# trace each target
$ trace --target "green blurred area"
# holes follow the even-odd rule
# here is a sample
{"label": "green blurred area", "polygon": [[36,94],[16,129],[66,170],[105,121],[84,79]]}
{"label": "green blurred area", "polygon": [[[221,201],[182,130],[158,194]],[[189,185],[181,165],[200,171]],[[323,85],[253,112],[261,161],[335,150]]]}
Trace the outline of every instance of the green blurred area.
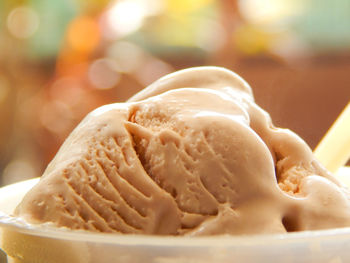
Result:
{"label": "green blurred area", "polygon": [[332,1],[326,0],[310,0],[304,1],[305,7],[305,13],[295,21],[292,26],[292,30],[295,30],[300,37],[309,43],[314,47],[318,49],[323,49],[327,50],[332,49],[349,49],[350,43],[350,2],[346,0],[336,0]]}
{"label": "green blurred area", "polygon": [[30,0],[29,3],[38,15],[39,19],[41,22],[37,32],[29,40],[28,46],[30,53],[30,55],[37,59],[43,59],[56,56],[62,44],[62,40],[64,36],[68,23],[78,14],[78,8],[75,3],[69,0],[63,0],[59,1],[53,0]]}
{"label": "green blurred area", "polygon": [[0,2],[0,18],[2,31],[2,35],[8,35],[8,29],[5,25],[9,23],[9,17],[15,8],[22,7],[29,7],[37,17],[39,24],[37,31],[32,36],[25,40],[23,47],[26,51],[26,55],[32,59],[45,59],[55,57],[60,49],[62,42],[68,23],[77,15],[79,10],[77,5],[74,1],[68,0],[63,0],[59,1],[55,0],[37,0],[15,1],[9,1],[5,0]]}

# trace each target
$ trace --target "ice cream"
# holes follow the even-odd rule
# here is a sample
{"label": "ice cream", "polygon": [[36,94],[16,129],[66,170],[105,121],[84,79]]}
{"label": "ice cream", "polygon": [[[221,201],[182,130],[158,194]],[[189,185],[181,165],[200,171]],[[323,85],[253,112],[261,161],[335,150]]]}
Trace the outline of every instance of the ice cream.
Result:
{"label": "ice cream", "polygon": [[244,80],[231,71],[216,67],[199,67],[176,72],[160,79],[124,103],[119,103],[103,106],[90,113],[69,136],[45,171],[40,181],[24,198],[16,209],[15,214],[34,224],[49,222],[56,226],[93,231],[129,234],[183,235],[195,236],[199,235],[279,233],[350,226],[350,193],[320,165],[305,142],[291,131],[274,127],[268,114],[255,104],[251,89]]}

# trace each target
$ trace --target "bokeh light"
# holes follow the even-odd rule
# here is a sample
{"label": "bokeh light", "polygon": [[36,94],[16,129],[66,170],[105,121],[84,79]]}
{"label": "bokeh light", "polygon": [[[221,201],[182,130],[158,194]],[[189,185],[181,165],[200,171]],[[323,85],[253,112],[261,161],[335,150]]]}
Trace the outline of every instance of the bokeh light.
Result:
{"label": "bokeh light", "polygon": [[149,58],[151,59],[148,59],[144,66],[143,70],[137,72],[136,74],[137,78],[144,87],[147,86],[156,80],[163,76],[172,72],[173,71],[173,67],[167,63],[158,59],[153,58]]}
{"label": "bokeh light", "polygon": [[90,52],[96,48],[99,42],[100,38],[100,32],[98,23],[92,18],[87,16],[83,16],[77,18],[72,21],[68,29],[67,36],[70,47],[78,52],[82,52],[86,53]]}
{"label": "bokeh light", "polygon": [[[66,134],[71,127],[74,120],[74,115],[69,106],[65,103],[61,101],[54,100],[49,102],[42,105],[42,110],[40,114],[40,120],[42,125],[48,130],[56,134]],[[56,117],[61,116],[58,118]]]}
{"label": "bokeh light", "polygon": [[128,34],[135,31],[140,28],[145,18],[149,14],[148,12],[149,8],[148,7],[147,1],[135,0],[118,0],[115,4],[111,9],[107,11],[106,16],[107,25],[110,30],[108,33],[112,35],[120,36],[120,37]]}
{"label": "bokeh light", "polygon": [[240,0],[239,3],[240,10],[244,18],[250,22],[256,24],[260,26],[269,27],[281,27],[285,28],[286,24],[292,19],[297,16],[301,16],[303,14],[305,6],[305,1],[295,0]]}
{"label": "bokeh light", "polygon": [[55,98],[56,100],[61,101],[69,105],[74,105],[74,104],[79,102],[78,98],[82,97],[84,92],[84,86],[80,83],[79,79],[72,77],[62,77],[55,81],[51,86],[49,90],[49,94],[51,98]]}
{"label": "bokeh light", "polygon": [[88,74],[89,78],[89,79],[95,88],[100,89],[110,89],[116,86],[120,79],[120,75],[118,65],[114,60],[106,58],[102,58],[104,59],[99,59],[95,61],[90,65]]}
{"label": "bokeh light", "polygon": [[37,14],[34,9],[31,8],[26,6],[21,6],[16,8],[11,11],[7,18],[7,26],[10,33],[15,37],[21,39],[23,39],[31,37],[37,30],[39,26],[39,18]]}
{"label": "bokeh light", "polygon": [[106,52],[107,56],[112,59],[116,61],[120,72],[129,73],[135,72],[140,69],[146,59],[146,55],[144,50],[136,45],[132,43],[124,41],[119,41],[114,43],[107,48]]}

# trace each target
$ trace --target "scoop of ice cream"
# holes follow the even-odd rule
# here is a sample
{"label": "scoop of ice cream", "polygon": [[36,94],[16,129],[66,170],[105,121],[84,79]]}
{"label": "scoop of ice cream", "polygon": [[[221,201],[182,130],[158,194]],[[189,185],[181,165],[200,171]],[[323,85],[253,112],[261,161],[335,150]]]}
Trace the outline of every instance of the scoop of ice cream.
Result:
{"label": "scoop of ice cream", "polygon": [[350,226],[350,208],[349,193],[318,162],[305,142],[291,131],[274,127],[268,114],[255,104],[251,89],[244,80],[229,70],[215,67],[200,67],[180,71],[161,78],[126,102],[103,106],[90,113],[69,136],[45,171],[40,181],[25,197],[14,213],[32,223],[50,222],[59,227],[105,232],[172,235],[248,234],[274,233]]}

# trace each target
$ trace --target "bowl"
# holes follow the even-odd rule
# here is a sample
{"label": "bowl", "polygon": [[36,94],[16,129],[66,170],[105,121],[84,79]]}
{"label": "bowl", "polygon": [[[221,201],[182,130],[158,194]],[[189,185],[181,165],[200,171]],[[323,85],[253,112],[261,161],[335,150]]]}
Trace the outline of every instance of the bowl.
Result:
{"label": "bowl", "polygon": [[166,237],[139,235],[123,235],[94,233],[82,231],[73,231],[62,228],[53,228],[50,224],[38,225],[31,225],[18,218],[12,217],[11,213],[27,191],[36,184],[38,178],[0,188],[0,221],[1,247],[8,255],[9,262],[22,263],[90,263],[133,262],[177,263],[242,262],[248,263],[267,262],[302,263],[333,263],[350,262],[350,228],[346,228],[267,235],[243,236],[184,237]]}

